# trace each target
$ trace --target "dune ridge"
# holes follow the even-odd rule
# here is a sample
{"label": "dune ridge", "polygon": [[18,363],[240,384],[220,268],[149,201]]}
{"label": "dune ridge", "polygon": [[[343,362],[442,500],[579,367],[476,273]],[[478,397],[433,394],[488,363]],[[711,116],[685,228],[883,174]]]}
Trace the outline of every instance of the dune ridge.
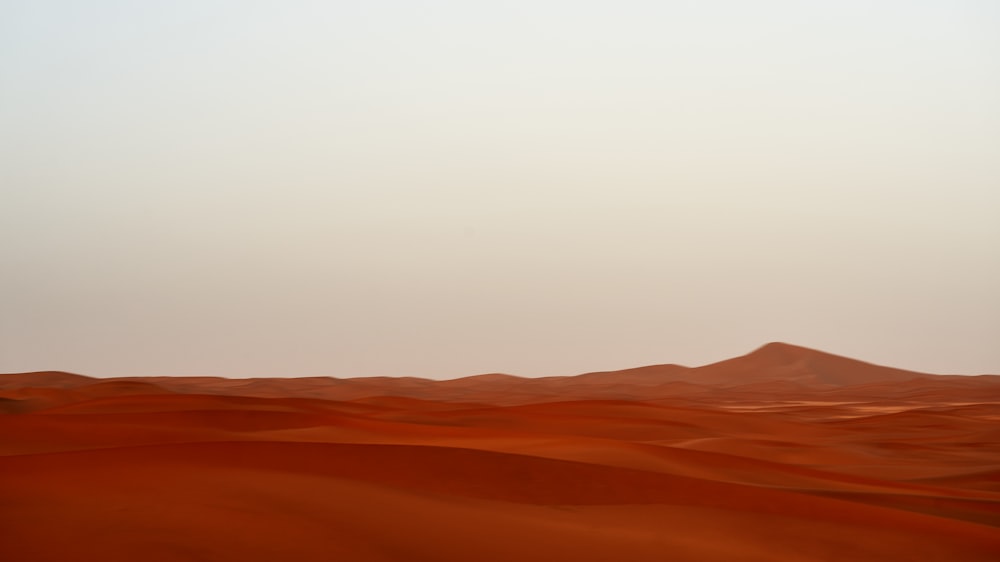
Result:
{"label": "dune ridge", "polygon": [[54,371],[0,375],[0,535],[7,560],[317,560],[396,561],[423,560],[770,560],[995,560],[1000,550],[1000,376],[931,375],[890,368],[788,344],[772,343],[737,358],[697,367],[668,364],[566,377],[525,378],[496,373],[439,381],[409,377],[228,379],[217,377],[123,377],[104,379]]}

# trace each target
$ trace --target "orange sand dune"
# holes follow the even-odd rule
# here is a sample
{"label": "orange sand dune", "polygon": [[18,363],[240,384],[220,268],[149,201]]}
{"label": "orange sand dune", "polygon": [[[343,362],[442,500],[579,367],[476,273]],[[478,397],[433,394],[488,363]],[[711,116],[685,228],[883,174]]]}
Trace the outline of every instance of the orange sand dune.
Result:
{"label": "orange sand dune", "polygon": [[362,378],[227,379],[216,377],[92,378],[58,371],[0,375],[0,532],[5,560],[30,562],[56,560],[295,560],[408,561],[609,560],[646,561],[995,560],[1000,552],[1000,376],[939,376],[902,371],[785,344],[769,344],[747,355],[701,367],[666,365],[537,380],[493,373],[448,381],[384,377]]}

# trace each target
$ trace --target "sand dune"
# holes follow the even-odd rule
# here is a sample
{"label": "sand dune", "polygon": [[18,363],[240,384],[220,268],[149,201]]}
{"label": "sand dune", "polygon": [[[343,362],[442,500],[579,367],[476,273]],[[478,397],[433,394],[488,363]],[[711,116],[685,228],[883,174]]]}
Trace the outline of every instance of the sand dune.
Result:
{"label": "sand dune", "polygon": [[745,356],[701,367],[667,365],[535,380],[494,373],[447,381],[406,378],[225,379],[216,377],[92,378],[58,371],[0,375],[0,531],[5,558],[13,561],[84,560],[350,560],[354,561],[463,560],[787,561],[838,560],[996,560],[1000,544],[1000,376],[933,376],[888,368],[786,344],[769,344]]}

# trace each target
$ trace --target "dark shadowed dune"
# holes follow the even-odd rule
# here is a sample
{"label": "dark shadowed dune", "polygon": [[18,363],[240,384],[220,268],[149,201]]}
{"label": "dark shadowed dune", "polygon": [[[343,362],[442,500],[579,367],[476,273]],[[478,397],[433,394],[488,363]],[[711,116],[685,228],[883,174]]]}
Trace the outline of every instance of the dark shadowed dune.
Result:
{"label": "dark shadowed dune", "polygon": [[41,371],[37,372],[16,373],[0,375],[0,389],[12,389],[38,387],[43,388],[70,388],[93,383],[99,380],[91,377],[59,371]]}

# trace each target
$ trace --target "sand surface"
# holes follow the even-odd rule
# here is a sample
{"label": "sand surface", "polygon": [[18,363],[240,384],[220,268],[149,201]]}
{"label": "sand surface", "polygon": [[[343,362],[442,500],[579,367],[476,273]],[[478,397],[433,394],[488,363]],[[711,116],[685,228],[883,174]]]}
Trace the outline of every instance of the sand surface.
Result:
{"label": "sand surface", "polygon": [[991,561],[1000,559],[1000,376],[931,376],[878,366],[786,344],[770,344],[750,354],[704,367],[661,366],[529,380],[495,373],[448,381],[401,378],[335,379],[324,377],[244,380],[207,377],[99,379],[59,372],[0,375],[0,544],[8,561],[501,561]]}

